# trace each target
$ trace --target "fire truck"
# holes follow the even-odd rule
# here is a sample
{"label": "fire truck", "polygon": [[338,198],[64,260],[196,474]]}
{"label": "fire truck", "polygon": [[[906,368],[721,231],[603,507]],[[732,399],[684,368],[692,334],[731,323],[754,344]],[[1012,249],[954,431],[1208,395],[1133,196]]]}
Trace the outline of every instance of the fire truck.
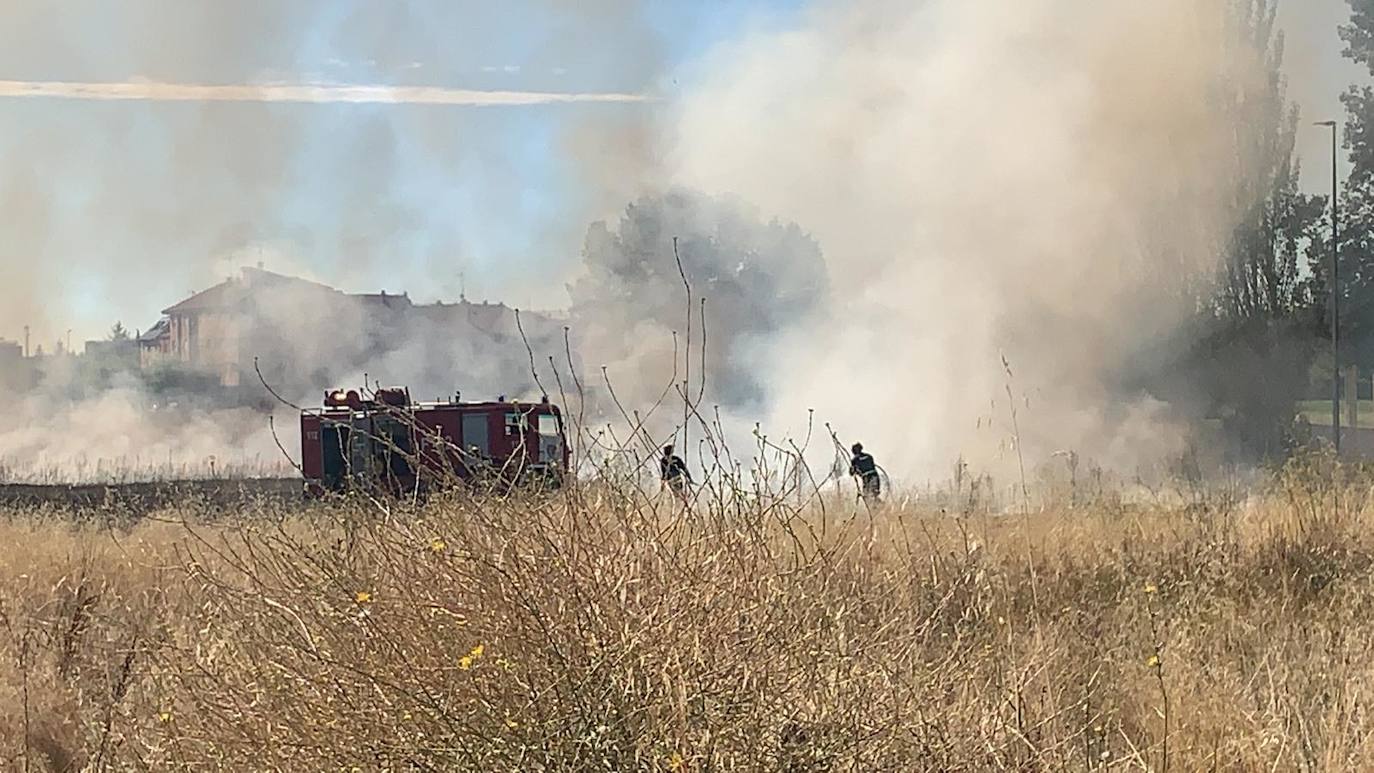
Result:
{"label": "fire truck", "polygon": [[570,458],[563,415],[546,397],[532,404],[513,401],[463,402],[457,393],[452,399],[429,402],[413,402],[407,387],[390,387],[373,391],[335,390],[325,393],[322,408],[302,410],[300,421],[302,449],[301,464],[307,495],[318,496],[357,487],[399,494],[461,484],[509,487],[531,481],[558,486],[569,467]]}

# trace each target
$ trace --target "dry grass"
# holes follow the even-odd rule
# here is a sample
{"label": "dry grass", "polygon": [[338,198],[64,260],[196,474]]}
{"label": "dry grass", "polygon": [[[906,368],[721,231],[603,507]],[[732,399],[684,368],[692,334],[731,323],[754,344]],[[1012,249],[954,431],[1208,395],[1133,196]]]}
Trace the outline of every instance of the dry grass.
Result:
{"label": "dry grass", "polygon": [[1028,515],[943,514],[909,506],[869,516],[838,500],[799,509],[768,497],[734,497],[682,517],[663,499],[606,482],[543,500],[450,500],[388,513],[364,501],[227,514],[182,507],[122,529],[80,526],[36,512],[11,513],[0,532],[0,663],[0,755],[18,769],[707,770],[1346,770],[1374,768],[1374,505],[1366,496],[1374,481],[1347,469],[1333,486],[1326,461],[1293,464],[1253,498],[1201,497],[1184,506],[1050,505]]}
{"label": "dry grass", "polygon": [[0,457],[0,483],[55,485],[106,484],[196,480],[272,478],[292,476],[298,472],[288,461],[280,457],[243,454],[222,459],[210,456],[194,460],[173,458],[153,459],[134,456],[114,457],[82,456],[56,461],[46,461],[8,456]]}

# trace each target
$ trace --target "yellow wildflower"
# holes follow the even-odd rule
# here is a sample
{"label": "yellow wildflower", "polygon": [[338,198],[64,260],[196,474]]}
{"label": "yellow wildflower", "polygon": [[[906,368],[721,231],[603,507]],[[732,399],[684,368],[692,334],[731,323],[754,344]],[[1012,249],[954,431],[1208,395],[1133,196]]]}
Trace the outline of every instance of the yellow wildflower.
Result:
{"label": "yellow wildflower", "polygon": [[484,651],[484,646],[479,643],[466,655],[462,656],[459,660],[459,670],[469,670],[477,659],[481,657]]}
{"label": "yellow wildflower", "polygon": [[1147,661],[1147,666],[1154,668],[1159,667],[1161,662],[1159,657],[1156,653],[1156,655],[1151,655]]}
{"label": "yellow wildflower", "polygon": [[430,551],[437,554],[444,552],[447,546],[446,541],[441,538],[436,537],[430,542]]}
{"label": "yellow wildflower", "polygon": [[1154,594],[1158,592],[1158,587],[1153,583],[1147,583],[1144,588],[1144,592],[1147,594]]}
{"label": "yellow wildflower", "polygon": [[684,765],[684,760],[681,754],[675,751],[670,755],[669,755],[666,761],[667,768],[673,771],[677,771],[682,769]]}
{"label": "yellow wildflower", "polygon": [[170,722],[172,716],[170,711],[163,711],[158,714],[159,720],[164,723]]}
{"label": "yellow wildflower", "polygon": [[368,591],[358,591],[355,596],[356,603],[361,604],[366,604],[372,602],[372,594]]}

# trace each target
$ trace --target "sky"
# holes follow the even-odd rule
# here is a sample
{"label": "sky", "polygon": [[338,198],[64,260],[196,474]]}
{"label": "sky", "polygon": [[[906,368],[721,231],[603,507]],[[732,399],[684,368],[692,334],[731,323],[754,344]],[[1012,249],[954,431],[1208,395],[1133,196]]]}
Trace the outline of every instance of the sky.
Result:
{"label": "sky", "polygon": [[[1302,160],[1302,185],[1305,190],[1327,194],[1330,189],[1330,130],[1312,126],[1313,121],[1344,120],[1345,112],[1339,98],[1341,93],[1352,84],[1369,82],[1369,75],[1363,68],[1343,57],[1344,44],[1336,29],[1348,21],[1350,10],[1346,0],[1280,0],[1279,23],[1285,32],[1285,71],[1289,80],[1289,97],[1298,103],[1302,112],[1302,126],[1299,133],[1298,153]],[[1347,168],[1340,157],[1342,180]]]}
{"label": "sky", "polygon": [[[525,307],[560,307],[589,222],[614,216],[657,169],[655,132],[704,53],[763,28],[786,28],[807,11],[807,0],[524,0],[496,3],[473,0],[322,0],[217,2],[213,0],[76,0],[59,6],[42,0],[8,0],[0,6],[0,268],[13,297],[0,312],[0,338],[18,339],[29,324],[37,341],[99,337],[117,319],[132,329],[151,326],[161,309],[254,263],[355,291],[409,291],[417,300],[487,298]],[[1283,0],[1290,96],[1303,106],[1305,123],[1341,113],[1337,95],[1363,73],[1343,60],[1335,28],[1346,12],[1344,0]],[[1325,190],[1326,138],[1313,128],[1301,136],[1305,188]]]}

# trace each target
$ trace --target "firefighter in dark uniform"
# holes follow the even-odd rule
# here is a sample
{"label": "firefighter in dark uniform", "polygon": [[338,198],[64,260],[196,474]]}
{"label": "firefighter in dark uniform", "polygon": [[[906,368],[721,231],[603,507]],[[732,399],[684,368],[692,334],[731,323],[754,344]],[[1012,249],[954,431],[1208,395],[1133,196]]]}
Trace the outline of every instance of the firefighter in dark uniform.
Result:
{"label": "firefighter in dark uniform", "polygon": [[670,444],[663,447],[661,457],[659,461],[661,484],[671,489],[675,495],[685,503],[687,503],[689,488],[693,481],[685,463],[681,458],[674,454],[674,446]]}
{"label": "firefighter in dark uniform", "polygon": [[855,443],[852,447],[852,455],[850,467],[850,475],[859,478],[863,498],[873,503],[878,503],[881,490],[881,482],[876,463],[872,455],[865,452],[861,443]]}

